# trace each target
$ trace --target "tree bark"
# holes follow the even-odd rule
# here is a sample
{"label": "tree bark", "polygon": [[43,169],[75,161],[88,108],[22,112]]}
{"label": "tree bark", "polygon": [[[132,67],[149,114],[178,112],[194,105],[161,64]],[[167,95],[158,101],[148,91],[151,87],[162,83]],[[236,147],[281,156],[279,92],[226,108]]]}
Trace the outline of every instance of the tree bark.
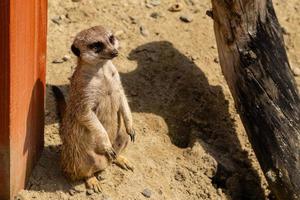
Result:
{"label": "tree bark", "polygon": [[290,67],[284,45],[282,34],[282,29],[278,22],[271,0],[212,0],[213,9],[212,13],[208,13],[214,20],[214,26],[218,49],[219,57],[223,73],[227,81],[235,101],[237,109],[247,132],[248,136],[271,190],[278,199],[285,200],[290,200],[300,199],[300,97]]}

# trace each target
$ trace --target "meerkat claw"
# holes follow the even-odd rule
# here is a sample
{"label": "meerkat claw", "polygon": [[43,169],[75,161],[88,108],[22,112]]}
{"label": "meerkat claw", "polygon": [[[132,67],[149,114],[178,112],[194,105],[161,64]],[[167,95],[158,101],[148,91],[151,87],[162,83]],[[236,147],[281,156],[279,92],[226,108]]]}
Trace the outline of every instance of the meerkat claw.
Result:
{"label": "meerkat claw", "polygon": [[86,181],[86,185],[88,189],[92,189],[95,193],[100,193],[102,189],[101,188],[100,182],[98,181],[96,177],[93,176],[93,177],[88,178]]}
{"label": "meerkat claw", "polygon": [[117,156],[113,148],[110,148],[106,150],[106,154],[107,154],[110,160],[112,160],[116,159]]}
{"label": "meerkat claw", "polygon": [[133,166],[126,158],[122,156],[118,156],[113,162],[114,163],[121,168],[128,171],[129,170],[133,172],[134,171],[134,167]]}
{"label": "meerkat claw", "polygon": [[134,143],[135,141],[135,137],[136,133],[135,135],[135,130],[132,130],[129,134],[130,137],[132,142]]}

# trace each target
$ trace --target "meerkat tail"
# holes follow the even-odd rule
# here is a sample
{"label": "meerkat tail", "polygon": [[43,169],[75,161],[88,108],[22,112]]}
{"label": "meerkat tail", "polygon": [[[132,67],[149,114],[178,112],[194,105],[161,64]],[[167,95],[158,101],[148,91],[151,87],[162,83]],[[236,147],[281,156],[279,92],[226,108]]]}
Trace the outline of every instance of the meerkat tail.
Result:
{"label": "meerkat tail", "polygon": [[66,103],[65,98],[61,90],[56,86],[52,86],[52,90],[56,101],[56,105],[57,113],[59,117],[60,120],[62,120],[62,118],[65,112],[66,108]]}

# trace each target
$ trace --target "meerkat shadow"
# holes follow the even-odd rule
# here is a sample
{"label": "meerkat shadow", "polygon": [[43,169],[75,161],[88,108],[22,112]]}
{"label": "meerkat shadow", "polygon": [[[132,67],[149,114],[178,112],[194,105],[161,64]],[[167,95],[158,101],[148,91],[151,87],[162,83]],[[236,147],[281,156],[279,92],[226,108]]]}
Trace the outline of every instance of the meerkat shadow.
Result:
{"label": "meerkat shadow", "polygon": [[137,69],[131,72],[120,74],[124,88],[130,100],[130,106],[133,112],[141,112],[152,113],[162,117],[165,121],[168,127],[170,140],[175,145],[181,148],[192,147],[196,141],[200,141],[203,147],[218,163],[218,169],[216,175],[212,178],[212,182],[216,187],[226,189],[229,193],[232,199],[265,199],[264,192],[260,185],[260,179],[257,172],[253,169],[245,151],[242,148],[235,129],[234,121],[231,117],[229,111],[229,104],[225,97],[221,86],[216,86],[210,85],[203,71],[194,62],[179,51],[169,41],[160,41],[144,44],[131,51],[128,58],[137,62]]}

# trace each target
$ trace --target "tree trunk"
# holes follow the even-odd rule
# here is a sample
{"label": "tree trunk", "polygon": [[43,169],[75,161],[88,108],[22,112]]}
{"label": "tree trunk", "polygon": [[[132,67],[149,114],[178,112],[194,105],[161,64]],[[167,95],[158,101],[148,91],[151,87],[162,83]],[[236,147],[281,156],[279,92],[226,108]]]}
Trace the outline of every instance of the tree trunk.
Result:
{"label": "tree trunk", "polygon": [[300,97],[289,64],[286,52],[284,46],[281,27],[278,22],[271,0],[241,0],[237,1],[229,0],[212,0],[213,8],[212,13],[209,13],[214,20],[214,26],[218,49],[219,57],[223,73],[227,81],[235,101],[238,110],[252,145],[262,169],[272,191],[278,199],[285,200],[300,199]]}

